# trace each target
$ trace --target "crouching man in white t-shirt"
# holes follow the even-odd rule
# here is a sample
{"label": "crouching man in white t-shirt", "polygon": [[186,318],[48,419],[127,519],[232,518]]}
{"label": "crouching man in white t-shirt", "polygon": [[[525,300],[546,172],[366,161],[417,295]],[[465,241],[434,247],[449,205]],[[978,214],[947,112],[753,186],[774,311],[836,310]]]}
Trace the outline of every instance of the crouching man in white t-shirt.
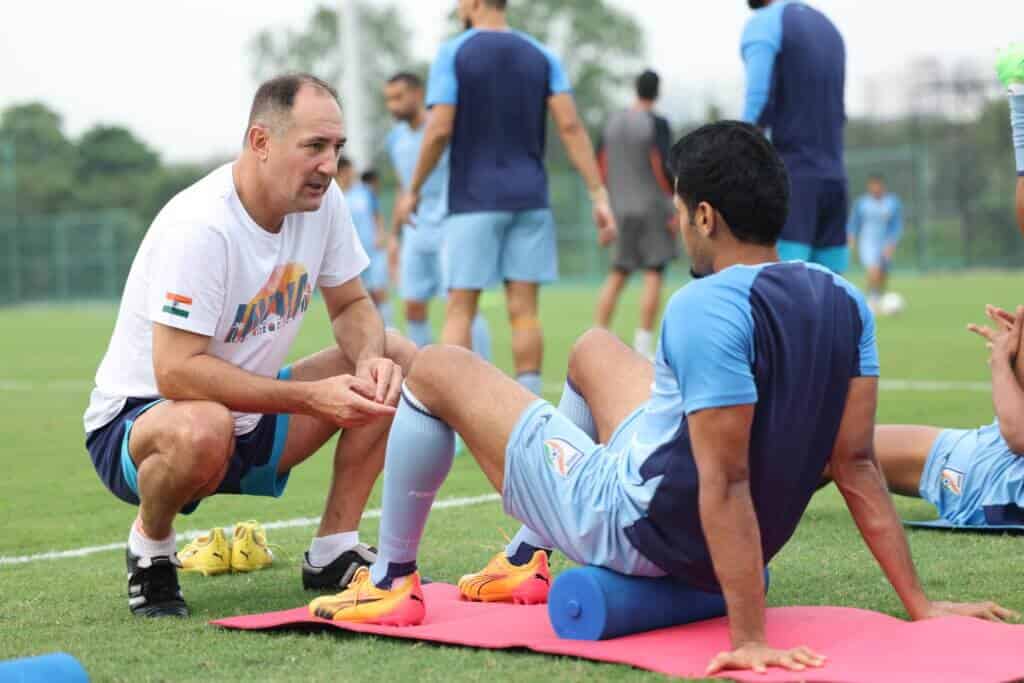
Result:
{"label": "crouching man in white t-shirt", "polygon": [[[374,550],[358,542],[357,530],[368,495],[382,467],[387,433],[414,346],[386,329],[358,277],[368,263],[341,192],[332,180],[346,135],[337,94],[330,86],[310,75],[286,75],[262,84],[255,95],[241,155],[175,196],[155,218],[136,255],[126,283],[114,331],[84,418],[89,453],[104,484],[121,500],[140,506],[128,543],[129,605],[135,615],[184,617],[189,613],[179,588],[173,519],[193,511],[202,499],[217,493],[281,496],[291,469],[314,453],[340,428],[332,482],[321,524],[302,568],[306,588],[344,588],[358,567],[374,561]],[[319,288],[331,321],[335,345],[287,367],[284,362],[312,299],[314,286]]]}

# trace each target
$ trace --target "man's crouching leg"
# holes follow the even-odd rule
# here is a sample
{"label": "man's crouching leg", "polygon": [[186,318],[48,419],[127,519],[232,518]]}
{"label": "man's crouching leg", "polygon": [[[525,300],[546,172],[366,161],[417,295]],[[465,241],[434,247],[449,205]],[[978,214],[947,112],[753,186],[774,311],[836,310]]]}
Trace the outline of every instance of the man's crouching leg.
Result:
{"label": "man's crouching leg", "polygon": [[[303,584],[305,588],[319,590],[339,590],[349,583],[359,566],[366,566],[376,558],[372,548],[360,542],[358,528],[369,496],[383,466],[386,441],[391,419],[379,419],[364,426],[343,430],[335,447],[332,478],[319,528],[303,563]],[[339,430],[332,424],[304,414],[291,417],[283,454],[278,469],[282,475],[317,451]],[[291,380],[314,381],[343,374],[354,374],[356,370],[346,356],[334,346],[296,362],[291,369]],[[409,372],[416,347],[397,333],[388,332],[385,355],[402,368],[403,373]]]}
{"label": "man's crouching leg", "polygon": [[177,581],[176,541],[172,524],[177,513],[190,504],[214,493],[225,475],[234,447],[234,422],[230,411],[220,404],[204,401],[160,402],[139,416],[129,428],[128,455],[135,472],[136,486],[140,502],[139,514],[130,532],[128,548],[129,604],[133,613],[145,616],[186,616],[188,612]]}

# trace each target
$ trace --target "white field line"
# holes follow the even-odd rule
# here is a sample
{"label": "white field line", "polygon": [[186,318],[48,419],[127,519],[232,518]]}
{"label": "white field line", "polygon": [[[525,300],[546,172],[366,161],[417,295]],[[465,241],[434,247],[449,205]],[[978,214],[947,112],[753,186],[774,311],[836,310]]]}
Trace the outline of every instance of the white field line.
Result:
{"label": "white field line", "polygon": [[[880,389],[890,391],[941,392],[948,391],[988,392],[992,389],[990,383],[981,381],[945,381],[894,379],[883,378],[880,383]],[[0,392],[88,392],[93,386],[92,382],[85,380],[60,380],[36,382],[21,380],[0,380]],[[556,395],[562,391],[562,384],[549,382],[544,385],[544,393]]]}
{"label": "white field line", "polygon": [[[126,545],[126,541],[59,551],[54,551],[22,556],[0,556],[0,566],[22,564],[47,560],[56,560],[80,557],[108,551],[123,550]],[[496,492],[477,496],[444,499],[435,502],[433,509],[458,508],[499,501],[501,497]],[[304,517],[285,520],[274,521],[263,524],[266,530],[311,527],[319,524],[320,518]],[[209,532],[205,530],[189,530],[178,535],[179,540],[189,541]],[[375,519],[381,516],[381,509],[374,509],[365,512],[362,519]],[[225,531],[229,536],[233,530],[229,527],[225,527]]]}

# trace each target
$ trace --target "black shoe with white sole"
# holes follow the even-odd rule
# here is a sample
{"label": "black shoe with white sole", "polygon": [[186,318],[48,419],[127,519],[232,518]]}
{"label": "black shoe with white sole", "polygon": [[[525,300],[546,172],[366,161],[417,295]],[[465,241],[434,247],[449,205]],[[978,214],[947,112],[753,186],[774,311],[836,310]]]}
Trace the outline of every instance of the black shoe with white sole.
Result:
{"label": "black shoe with white sole", "polygon": [[189,611],[182,594],[178,580],[177,570],[180,566],[176,556],[139,557],[126,550],[128,582],[129,607],[133,615],[147,617],[189,617]]}
{"label": "black shoe with white sole", "polygon": [[368,567],[376,561],[378,549],[361,543],[341,554],[329,564],[323,567],[318,567],[310,564],[308,552],[304,554],[302,566],[302,581],[304,589],[326,591],[340,591],[346,589],[359,567]]}

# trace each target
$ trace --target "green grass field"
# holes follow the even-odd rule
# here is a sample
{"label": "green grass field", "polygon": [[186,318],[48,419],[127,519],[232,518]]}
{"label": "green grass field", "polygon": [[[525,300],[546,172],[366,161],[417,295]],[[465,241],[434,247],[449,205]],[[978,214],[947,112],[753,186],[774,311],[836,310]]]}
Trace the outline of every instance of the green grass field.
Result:
{"label": "green grass field", "polygon": [[[357,679],[439,681],[646,679],[654,676],[627,668],[517,652],[489,652],[346,635],[266,635],[223,632],[205,624],[211,618],[300,606],[311,598],[301,590],[298,563],[313,531],[311,527],[275,530],[268,536],[284,550],[273,568],[253,574],[212,577],[183,575],[182,584],[194,614],[190,620],[140,621],[127,612],[123,551],[110,550],[82,557],[11,564],[9,558],[124,541],[135,510],[112,497],[97,479],[84,447],[81,420],[93,374],[107,343],[116,311],[111,305],[0,309],[0,437],[6,480],[0,506],[0,660],[64,649],[80,659],[95,680],[352,680]],[[883,378],[983,383],[988,377],[983,344],[963,329],[967,321],[981,321],[983,303],[1010,306],[1021,302],[1019,275],[977,273],[899,279],[896,284],[910,304],[903,317],[878,322]],[[865,607],[902,616],[901,606],[868,553],[833,488],[818,494],[793,539],[773,563],[772,605],[823,604]],[[915,532],[909,537],[926,587],[933,597],[966,600],[994,599],[1011,608],[1024,610],[1024,590],[1012,558],[1020,554],[1022,539]],[[453,581],[465,571],[478,569],[517,527],[494,502],[436,511],[428,526],[421,560],[424,570],[435,579]],[[232,497],[209,499],[194,516],[178,521],[179,533],[252,518],[266,522],[319,515],[330,475],[327,449],[293,473],[286,496],[278,500]],[[882,390],[879,422],[910,422],[962,427],[977,426],[993,419],[989,394],[976,387],[956,390]],[[555,401],[570,343],[590,322],[595,294],[591,288],[563,288],[546,291],[541,305],[547,340],[545,379]],[[490,489],[470,458],[459,458],[440,498],[488,493]],[[298,358],[329,344],[331,336],[321,309],[312,308],[293,354]],[[498,365],[510,367],[507,329],[497,296],[486,313],[493,326]],[[906,517],[930,518],[931,507],[918,501],[900,500],[897,505]],[[634,289],[619,315],[619,333],[632,337]],[[378,521],[370,518],[361,528],[364,539],[375,541]],[[380,505],[375,493],[370,508]]]}

